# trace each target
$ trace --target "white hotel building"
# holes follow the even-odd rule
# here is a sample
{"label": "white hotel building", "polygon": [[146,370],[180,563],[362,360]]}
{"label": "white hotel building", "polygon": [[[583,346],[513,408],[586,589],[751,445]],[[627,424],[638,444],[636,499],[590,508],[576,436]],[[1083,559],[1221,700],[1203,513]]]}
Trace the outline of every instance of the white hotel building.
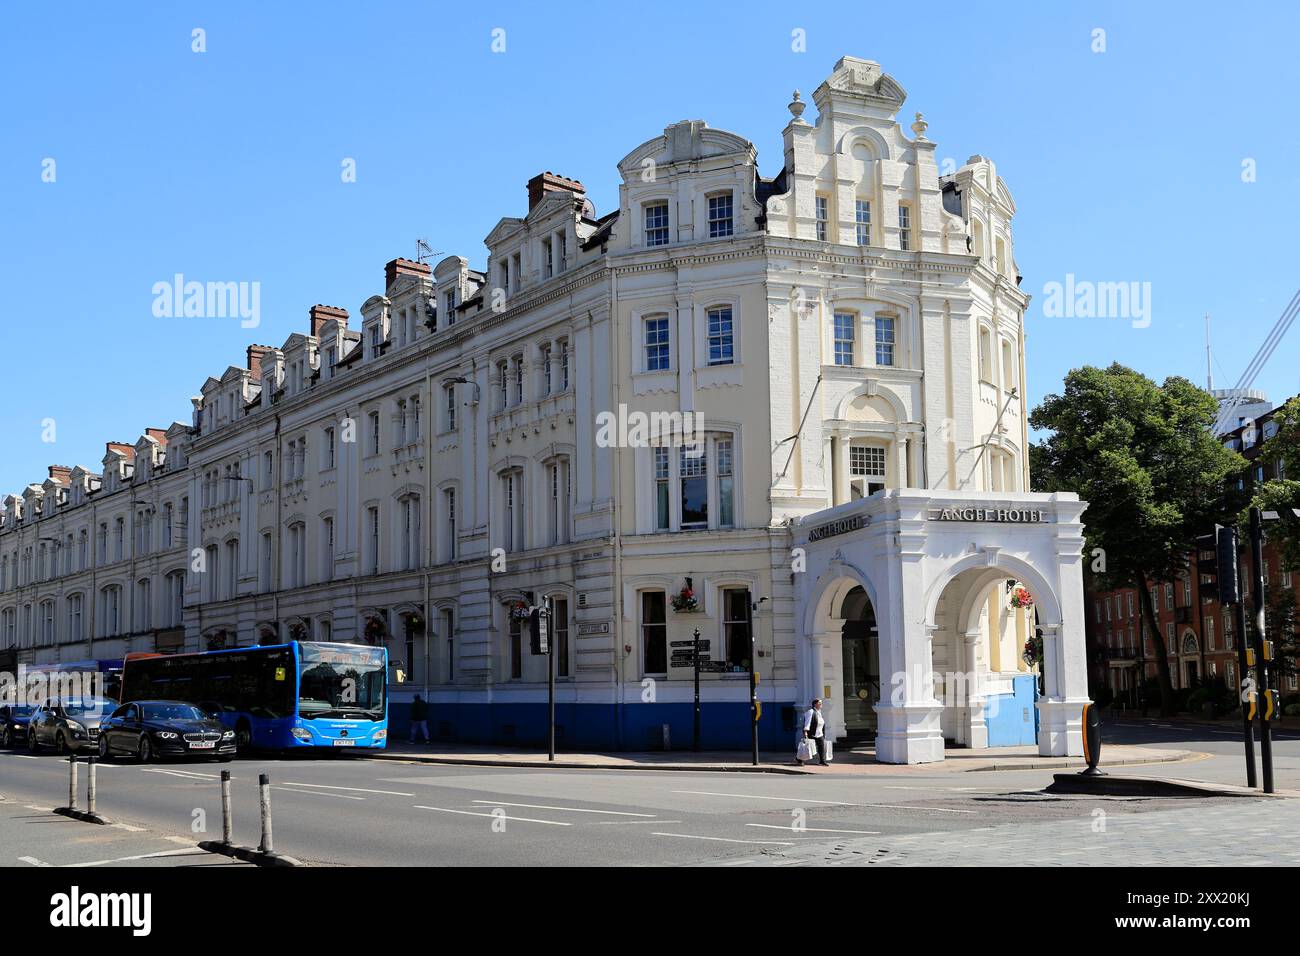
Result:
{"label": "white hotel building", "polygon": [[[532,655],[511,607],[545,602],[552,610],[561,746],[627,750],[691,742],[694,674],[683,645],[698,628],[713,664],[701,678],[704,747],[747,746],[749,667],[758,670],[764,746],[792,747],[796,713],[821,696],[836,736],[875,737],[882,761],[941,760],[945,743],[976,747],[1037,741],[1042,753],[1079,753],[1086,691],[1081,570],[1083,504],[1073,496],[1028,493],[1024,310],[1012,249],[1012,197],[990,161],[978,156],[942,178],[920,114],[907,132],[896,120],[906,94],[875,62],[844,57],[814,93],[815,125],[796,94],[784,132],[784,164],[764,178],[751,142],[694,120],[673,124],[622,159],[618,210],[599,216],[579,182],[547,173],[530,180],[526,214],[501,220],[488,236],[485,271],[454,255],[431,266],[397,258],[386,267],[384,288],[358,310],[313,306],[308,327],[277,347],[250,346],[246,362],[204,382],[191,423],[150,431],[133,445],[109,444],[101,472],[53,467],[48,480],[4,500],[0,574],[0,665],[122,657],[129,650],[193,650],[289,640],[385,641],[410,681],[392,688],[392,713],[399,723],[414,692],[429,700],[431,730],[445,740],[531,743],[544,739],[547,660]],[[704,421],[703,455],[660,433],[622,444],[598,441],[601,413],[694,413]],[[1043,637],[1044,696],[1037,700],[1023,648],[1037,626]],[[1012,581],[1029,588],[1035,607],[1010,608]],[[673,607],[689,581],[697,608]]]}

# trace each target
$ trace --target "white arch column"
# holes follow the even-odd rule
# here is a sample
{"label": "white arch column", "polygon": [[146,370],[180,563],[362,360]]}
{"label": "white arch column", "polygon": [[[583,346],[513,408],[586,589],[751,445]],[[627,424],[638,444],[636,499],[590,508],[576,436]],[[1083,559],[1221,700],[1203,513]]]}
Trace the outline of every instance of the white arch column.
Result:
{"label": "white arch column", "polygon": [[942,703],[935,697],[932,658],[933,626],[926,624],[923,604],[924,582],[921,562],[924,539],[907,526],[911,522],[899,522],[907,529],[898,535],[898,558],[890,572],[890,586],[875,609],[880,639],[881,700],[874,706],[878,717],[876,756],[881,762],[907,764],[939,761],[943,759],[944,741],[941,725]]}
{"label": "white arch column", "polygon": [[985,707],[984,684],[978,658],[978,648],[984,634],[980,629],[966,631],[962,636],[962,666],[965,678],[958,683],[962,699],[950,702],[959,707],[961,742],[971,749],[988,749],[988,730],[985,718]]}

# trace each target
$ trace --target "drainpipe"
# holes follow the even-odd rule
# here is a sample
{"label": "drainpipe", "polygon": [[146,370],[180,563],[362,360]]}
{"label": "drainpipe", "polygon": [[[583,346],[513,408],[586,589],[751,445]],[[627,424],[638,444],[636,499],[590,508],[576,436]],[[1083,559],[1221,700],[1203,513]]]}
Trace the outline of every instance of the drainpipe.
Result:
{"label": "drainpipe", "polygon": [[[618,705],[616,709],[616,744],[620,750],[624,745],[624,675],[625,661],[622,656],[623,613],[622,586],[621,510],[620,503],[622,449],[615,449],[613,475],[614,486],[612,525],[614,562],[613,631],[616,666],[615,673],[615,685],[618,696]],[[609,342],[614,408],[618,408],[621,395],[618,338],[615,332],[618,326],[617,297],[617,269],[610,266],[610,301],[608,319],[610,326]]]}
{"label": "drainpipe", "polygon": [[276,502],[276,522],[274,531],[275,551],[275,562],[272,572],[272,586],[273,612],[277,634],[277,642],[279,638],[280,615],[279,610],[279,596],[281,584],[282,548],[282,521],[283,481],[284,467],[281,436],[282,415],[278,412],[275,417],[274,445],[277,465],[275,494]]}
{"label": "drainpipe", "polygon": [[425,414],[420,425],[425,434],[420,436],[424,445],[426,481],[425,522],[422,534],[420,559],[422,568],[423,588],[424,659],[423,677],[424,699],[429,700],[431,645],[431,582],[430,567],[435,556],[433,545],[436,532],[432,467],[432,438],[436,429],[434,416],[436,412],[432,389],[431,356],[426,350],[425,361]]}

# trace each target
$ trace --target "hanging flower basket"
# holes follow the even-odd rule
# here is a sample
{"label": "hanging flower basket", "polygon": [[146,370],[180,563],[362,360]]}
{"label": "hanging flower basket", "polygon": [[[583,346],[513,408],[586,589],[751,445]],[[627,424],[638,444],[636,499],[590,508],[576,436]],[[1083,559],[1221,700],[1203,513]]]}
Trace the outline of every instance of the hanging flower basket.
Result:
{"label": "hanging flower basket", "polygon": [[1023,658],[1028,666],[1033,667],[1039,664],[1043,657],[1043,640],[1042,636],[1037,634],[1027,639],[1023,654]]}
{"label": "hanging flower basket", "polygon": [[530,610],[526,602],[520,601],[516,601],[511,606],[510,612],[512,620],[524,621],[530,618]]}
{"label": "hanging flower basket", "polygon": [[1027,588],[1022,585],[1015,585],[1010,592],[1009,605],[1012,609],[1026,609],[1034,606],[1034,598]]}
{"label": "hanging flower basket", "polygon": [[365,638],[369,643],[374,644],[382,640],[385,634],[385,628],[382,619],[374,616],[367,618],[363,633]]}
{"label": "hanging flower basket", "polygon": [[680,613],[686,613],[695,612],[699,610],[698,600],[692,587],[688,585],[682,588],[681,591],[674,595],[671,600],[674,611]]}
{"label": "hanging flower basket", "polygon": [[299,641],[304,640],[307,636],[308,629],[304,621],[295,621],[289,625],[289,633],[292,640]]}

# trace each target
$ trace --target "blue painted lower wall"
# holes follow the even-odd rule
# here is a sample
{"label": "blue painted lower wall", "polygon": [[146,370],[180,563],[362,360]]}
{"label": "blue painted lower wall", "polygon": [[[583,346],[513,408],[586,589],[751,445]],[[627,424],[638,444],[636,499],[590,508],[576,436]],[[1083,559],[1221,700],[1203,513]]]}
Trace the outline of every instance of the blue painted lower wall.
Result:
{"label": "blue painted lower wall", "polygon": [[[693,740],[693,703],[626,704],[556,703],[557,746],[567,750],[638,751],[662,749],[662,725],[669,724],[672,750],[690,750]],[[448,742],[529,746],[546,745],[547,705],[540,703],[460,704],[429,703],[428,727],[432,739]],[[707,750],[748,750],[751,745],[749,703],[706,703],[701,704],[701,747]],[[759,727],[760,748],[767,750],[795,750],[795,711],[793,702],[775,703],[764,701]],[[410,727],[410,702],[390,703],[390,738],[396,742],[408,739]]]}
{"label": "blue painted lower wall", "polygon": [[991,696],[985,702],[985,720],[988,732],[989,747],[1016,746],[1034,744],[1036,740],[1035,676],[1027,674],[1013,678],[1013,694]]}

